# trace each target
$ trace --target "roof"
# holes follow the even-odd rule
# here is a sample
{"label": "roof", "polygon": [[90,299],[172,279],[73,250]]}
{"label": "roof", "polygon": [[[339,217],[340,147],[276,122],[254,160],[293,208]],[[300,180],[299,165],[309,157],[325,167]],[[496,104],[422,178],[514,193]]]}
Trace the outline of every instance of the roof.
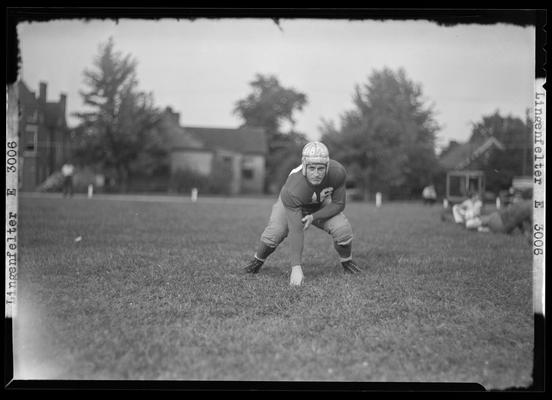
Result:
{"label": "roof", "polygon": [[504,145],[494,137],[490,137],[480,142],[469,142],[457,145],[445,153],[440,160],[441,165],[447,169],[461,169],[466,167],[474,160],[491,148],[496,147],[502,150],[504,149]]}
{"label": "roof", "polygon": [[19,87],[19,99],[20,103],[25,104],[31,104],[36,107],[37,100],[36,100],[34,92],[31,91],[23,81],[19,81],[18,83]]}
{"label": "roof", "polygon": [[35,92],[31,91],[23,81],[19,81],[19,97],[20,103],[30,111],[41,110],[44,116],[44,125],[49,127],[62,126],[66,125],[65,113],[64,106],[59,102],[40,102],[36,97]]}
{"label": "roof", "polygon": [[190,147],[190,138],[186,138],[187,134],[203,145],[202,148],[211,150],[222,149],[242,153],[248,153],[267,154],[267,142],[264,129],[260,128],[250,128],[244,127],[235,129],[227,128],[193,127],[182,127],[184,132],[175,139],[177,139],[173,144],[174,147]]}

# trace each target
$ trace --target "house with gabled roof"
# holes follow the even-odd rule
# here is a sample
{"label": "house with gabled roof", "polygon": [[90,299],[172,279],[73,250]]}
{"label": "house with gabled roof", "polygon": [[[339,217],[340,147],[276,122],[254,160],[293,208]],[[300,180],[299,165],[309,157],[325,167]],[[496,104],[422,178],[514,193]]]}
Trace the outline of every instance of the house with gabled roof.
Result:
{"label": "house with gabled roof", "polygon": [[28,87],[22,80],[17,83],[19,102],[19,124],[18,129],[20,152],[19,184],[20,190],[29,191],[34,190],[52,174],[60,169],[63,164],[70,156],[70,134],[66,121],[66,95],[61,93],[58,101],[47,102],[47,83],[40,81],[38,96],[32,91]]}
{"label": "house with gabled roof", "polygon": [[492,136],[483,140],[475,141],[470,141],[466,143],[457,143],[450,146],[448,150],[440,156],[440,164],[447,170],[477,169],[488,160],[492,151],[498,150],[502,151],[505,150],[505,146],[497,139]]}
{"label": "house with gabled roof", "polygon": [[452,142],[447,150],[441,154],[439,160],[441,165],[446,172],[446,197],[449,201],[456,202],[461,201],[467,197],[470,191],[478,191],[482,197],[485,190],[485,175],[481,169],[488,162],[489,158],[493,151],[504,151],[505,147],[499,140],[492,136],[478,140],[471,140],[466,143],[462,143]]}
{"label": "house with gabled roof", "polygon": [[191,170],[206,177],[210,176],[222,169],[229,175],[229,183],[229,194],[259,194],[263,192],[265,176],[265,163],[268,146],[264,129],[243,127],[239,128],[225,128],[180,126],[180,114],[167,107],[163,114],[163,124],[169,140],[170,166],[171,175],[180,170]]}

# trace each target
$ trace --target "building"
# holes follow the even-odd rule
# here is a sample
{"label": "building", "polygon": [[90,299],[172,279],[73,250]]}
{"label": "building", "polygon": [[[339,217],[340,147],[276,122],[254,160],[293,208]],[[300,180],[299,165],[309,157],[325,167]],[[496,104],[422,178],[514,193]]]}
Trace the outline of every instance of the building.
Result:
{"label": "building", "polygon": [[498,149],[501,151],[505,150],[505,146],[497,139],[491,136],[487,139],[475,142],[460,143],[452,142],[448,149],[440,155],[440,164],[447,170],[479,169],[487,162],[492,152]]}
{"label": "building", "polygon": [[65,161],[70,156],[69,131],[66,121],[66,95],[61,93],[57,102],[47,102],[47,86],[46,82],[40,82],[38,96],[21,80],[18,84],[19,100],[19,111],[20,117],[18,131],[21,152],[19,161],[20,165],[19,186],[22,191],[33,191],[53,173],[59,170]]}
{"label": "building", "polygon": [[211,177],[216,174],[227,173],[228,179],[229,194],[259,194],[263,192],[265,176],[265,162],[267,150],[267,142],[264,130],[260,128],[217,128],[180,126],[180,113],[175,112],[170,108],[166,108],[163,117],[164,130],[168,133],[170,158],[170,171],[172,175],[181,170],[191,170],[206,177]]}
{"label": "building", "polygon": [[483,198],[485,190],[485,175],[482,170],[488,161],[493,151],[504,151],[505,147],[499,140],[494,137],[490,137],[483,140],[461,144],[456,142],[452,142],[448,149],[440,155],[440,164],[446,172],[446,197],[449,201],[458,202],[466,198],[470,191],[478,191]]}

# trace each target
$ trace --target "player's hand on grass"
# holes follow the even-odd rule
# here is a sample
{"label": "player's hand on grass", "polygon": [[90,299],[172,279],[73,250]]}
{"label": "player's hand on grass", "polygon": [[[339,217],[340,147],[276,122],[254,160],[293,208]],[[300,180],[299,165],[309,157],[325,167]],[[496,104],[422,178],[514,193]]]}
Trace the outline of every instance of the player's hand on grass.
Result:
{"label": "player's hand on grass", "polygon": [[303,278],[303,274],[302,269],[300,265],[292,266],[292,270],[290,278],[290,285],[293,286],[299,286],[302,284]]}
{"label": "player's hand on grass", "polygon": [[345,272],[353,274],[361,272],[362,270],[354,261],[350,260],[349,260],[341,263],[343,267]]}
{"label": "player's hand on grass", "polygon": [[303,229],[306,230],[309,228],[313,221],[313,216],[310,214],[302,218],[302,220],[301,220],[304,224],[304,225]]}
{"label": "player's hand on grass", "polygon": [[256,258],[255,257],[252,261],[243,268],[244,272],[249,273],[258,273],[264,262]]}

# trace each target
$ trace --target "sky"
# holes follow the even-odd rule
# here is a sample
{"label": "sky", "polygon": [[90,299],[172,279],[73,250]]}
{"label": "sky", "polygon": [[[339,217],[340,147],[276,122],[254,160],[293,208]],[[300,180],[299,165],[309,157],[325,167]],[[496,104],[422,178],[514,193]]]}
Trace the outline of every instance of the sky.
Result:
{"label": "sky", "polygon": [[312,19],[281,19],[278,25],[270,19],[201,19],[192,21],[171,19],[149,20],[93,20],[72,19],[20,23],[17,28],[21,58],[20,77],[35,94],[41,81],[48,83],[48,101],[57,101],[61,92],[67,95],[68,123],[74,127],[78,121],[70,114],[84,109],[79,91],[84,89],[83,70],[91,68],[100,45],[113,37],[116,51],[130,55],[137,60],[137,75],[140,89],[153,94],[155,105],[161,108],[170,107],[181,114],[181,126],[238,127],[243,121],[232,112],[236,102],[251,93],[250,83],[256,74],[275,75],[282,86],[307,94],[308,104],[296,115],[295,129],[314,141],[320,139],[321,119],[340,125],[340,115],[353,108],[352,97],[355,86],[365,84],[372,72],[385,68],[404,69],[408,78],[421,86],[425,104],[433,108],[435,119],[442,128],[437,134],[437,148],[445,147],[450,140],[465,141],[470,137],[472,124],[495,112],[525,119],[526,109],[532,106],[534,92],[535,28],[504,24],[484,25],[469,24],[446,27],[427,21],[359,21]]}

